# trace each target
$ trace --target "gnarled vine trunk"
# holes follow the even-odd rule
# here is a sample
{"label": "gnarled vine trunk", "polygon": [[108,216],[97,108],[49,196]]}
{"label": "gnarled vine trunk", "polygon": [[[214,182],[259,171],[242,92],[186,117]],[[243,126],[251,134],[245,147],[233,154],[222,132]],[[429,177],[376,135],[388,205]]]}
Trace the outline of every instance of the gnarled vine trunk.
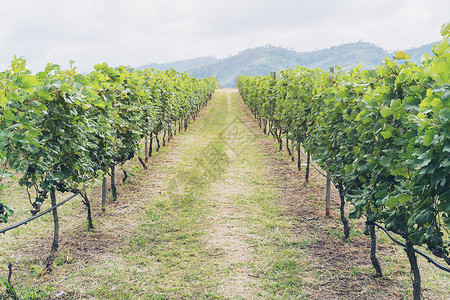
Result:
{"label": "gnarled vine trunk", "polygon": [[94,228],[92,217],[92,213],[91,206],[89,199],[87,195],[87,193],[80,193],[81,197],[83,198],[83,202],[86,206],[87,210],[87,216],[88,226],[88,230],[93,230]]}
{"label": "gnarled vine trunk", "polygon": [[407,254],[410,263],[411,269],[411,271],[413,275],[413,299],[416,300],[420,300],[421,298],[421,281],[419,268],[417,262],[417,258],[413,247],[413,243],[407,239],[406,242],[406,248],[405,250]]}
{"label": "gnarled vine trunk", "polygon": [[381,267],[378,260],[376,256],[376,238],[375,225],[373,224],[368,224],[368,227],[370,235],[371,242],[370,257],[373,266],[376,272],[375,278],[376,277],[382,277],[382,272]]}
{"label": "gnarled vine trunk", "polygon": [[[54,225],[53,239],[50,254],[46,261],[46,266],[45,268],[48,273],[52,270],[52,266],[56,256],[59,246],[59,218],[57,208],[56,208],[52,210],[53,221]],[[50,198],[52,207],[57,205],[56,204],[56,192],[55,188],[52,188],[50,192]]]}
{"label": "gnarled vine trunk", "polygon": [[349,226],[348,221],[345,215],[345,198],[344,189],[341,181],[338,184],[338,188],[340,200],[340,218],[344,228],[344,235],[345,239],[348,239],[350,234],[350,230]]}
{"label": "gnarled vine trunk", "polygon": [[113,201],[116,201],[117,199],[117,190],[115,182],[115,165],[112,165],[111,168],[111,185],[112,197]]}

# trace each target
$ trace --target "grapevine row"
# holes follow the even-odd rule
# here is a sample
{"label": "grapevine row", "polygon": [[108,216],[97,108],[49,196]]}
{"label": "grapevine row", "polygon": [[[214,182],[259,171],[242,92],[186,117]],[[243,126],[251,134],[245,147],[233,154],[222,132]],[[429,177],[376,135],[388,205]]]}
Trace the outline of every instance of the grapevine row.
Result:
{"label": "grapevine row", "polygon": [[[408,55],[399,50],[393,60],[386,58],[377,69],[364,70],[359,67],[347,72],[339,69],[327,72],[299,67],[282,71],[278,76],[239,76],[237,86],[244,100],[258,119],[268,128],[281,144],[283,135],[294,141],[297,147],[303,146],[323,170],[328,171],[340,194],[342,219],[346,238],[350,235],[343,208],[346,201],[353,205],[349,218],[366,218],[367,230],[375,244],[374,222],[384,223],[387,230],[400,235],[405,241],[407,254],[414,277],[414,299],[420,299],[420,276],[413,245],[425,245],[435,255],[442,258],[449,264],[450,190],[450,23],[442,27],[443,41],[433,47],[434,56],[423,55],[421,64],[407,63]],[[376,247],[372,243],[371,258],[378,276],[382,275],[375,253]]]}
{"label": "grapevine row", "polygon": [[[55,192],[80,192],[82,184],[108,173],[114,174],[114,167],[123,163],[138,154],[144,137],[157,134],[162,131],[170,133],[176,132],[177,122],[181,130],[182,124],[186,127],[188,122],[210,98],[217,85],[214,78],[196,79],[187,74],[169,70],[165,72],[149,70],[137,71],[124,67],[112,68],[105,63],[94,66],[94,71],[86,75],[78,74],[72,66],[67,70],[62,70],[58,65],[48,64],[44,71],[34,74],[27,69],[25,60],[21,58],[14,58],[9,69],[0,73],[0,181],[6,177],[17,175],[20,184],[26,188],[34,213],[39,212],[42,203],[50,197],[52,207],[56,204]],[[0,207],[0,222],[7,222],[14,210],[4,202]],[[90,203],[85,191],[81,195],[90,215]],[[56,227],[58,215],[55,208],[53,214]],[[92,220],[88,221],[92,228]]]}

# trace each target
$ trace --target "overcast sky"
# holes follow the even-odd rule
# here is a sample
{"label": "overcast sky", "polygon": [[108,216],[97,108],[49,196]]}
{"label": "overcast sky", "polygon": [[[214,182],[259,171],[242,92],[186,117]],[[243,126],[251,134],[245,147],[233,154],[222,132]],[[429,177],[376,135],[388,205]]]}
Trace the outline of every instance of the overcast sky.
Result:
{"label": "overcast sky", "polygon": [[219,58],[227,57],[245,49],[269,44],[302,51],[321,49],[340,44],[360,41],[371,42],[387,50],[398,50],[423,45],[440,39],[440,28],[443,23],[450,21],[450,0],[444,0],[218,0],[0,0],[0,71],[8,67],[14,55],[24,56],[33,72],[42,70],[47,62],[57,63],[67,68],[69,59],[74,59],[80,72],[90,71],[95,64],[107,61],[111,66],[123,65],[138,66],[153,62],[166,62],[209,55]]}

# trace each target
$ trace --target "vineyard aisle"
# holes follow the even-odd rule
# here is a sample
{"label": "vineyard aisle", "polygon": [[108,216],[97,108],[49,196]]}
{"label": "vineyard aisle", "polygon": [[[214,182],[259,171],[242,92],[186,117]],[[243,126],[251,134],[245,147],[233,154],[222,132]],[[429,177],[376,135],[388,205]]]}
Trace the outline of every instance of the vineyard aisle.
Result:
{"label": "vineyard aisle", "polygon": [[[149,170],[142,170],[126,165],[130,175],[127,182],[119,186],[119,201],[108,205],[106,214],[101,213],[99,202],[95,203],[95,232],[88,233],[76,213],[62,213],[62,239],[60,252],[52,274],[43,274],[39,262],[46,256],[51,239],[38,232],[28,235],[22,241],[19,235],[8,240],[10,251],[0,254],[1,264],[13,259],[17,270],[13,278],[16,288],[22,291],[39,289],[51,293],[50,299],[322,299],[406,299],[411,291],[406,259],[401,251],[390,243],[381,241],[379,251],[386,277],[374,280],[368,253],[369,246],[367,238],[361,233],[363,226],[353,231],[350,242],[343,243],[341,225],[337,217],[337,194],[333,195],[333,218],[324,218],[323,200],[325,187],[324,179],[312,171],[310,183],[304,184],[304,171],[298,172],[284,150],[279,153],[273,139],[263,134],[235,89],[221,89],[216,91],[211,101],[185,133],[179,134],[148,161]],[[439,293],[431,280],[426,279],[431,284],[426,287],[425,295],[436,300]],[[93,202],[100,200],[100,191],[96,187],[90,191]],[[40,223],[38,227],[48,226]]]}
{"label": "vineyard aisle", "polygon": [[[135,288],[140,294],[173,298],[275,299],[335,297],[339,299],[363,298],[391,299],[395,295],[402,297],[407,291],[401,289],[397,283],[388,280],[377,283],[370,275],[370,264],[367,253],[367,247],[357,239],[357,246],[346,246],[336,234],[341,230],[338,219],[323,220],[321,207],[313,200],[313,208],[309,204],[310,199],[323,199],[323,178],[313,176],[314,182],[307,192],[302,179],[303,174],[297,172],[285,153],[277,153],[273,139],[264,136],[235,89],[221,89],[216,92],[212,102],[188,132],[177,138],[173,148],[167,151],[165,163],[164,180],[161,194],[153,197],[145,219],[130,238],[129,260],[142,266]],[[348,256],[328,264],[329,257],[337,257],[346,252]],[[307,202],[305,207],[298,206],[300,201]],[[323,246],[323,250],[317,250],[317,246]],[[363,273],[355,276],[354,271]]]}
{"label": "vineyard aisle", "polygon": [[281,208],[277,203],[277,192],[266,176],[271,166],[265,163],[266,159],[260,141],[266,139],[259,132],[250,116],[242,111],[243,106],[236,90],[224,89],[217,91],[205,113],[188,133],[177,138],[176,145],[167,154],[168,167],[164,186],[161,195],[153,199],[154,205],[148,217],[131,238],[132,250],[136,258],[151,255],[149,269],[152,286],[147,287],[153,295],[164,295],[170,298],[229,298],[252,299],[282,296],[295,297],[302,295],[300,258],[292,243],[288,220],[281,216]]}

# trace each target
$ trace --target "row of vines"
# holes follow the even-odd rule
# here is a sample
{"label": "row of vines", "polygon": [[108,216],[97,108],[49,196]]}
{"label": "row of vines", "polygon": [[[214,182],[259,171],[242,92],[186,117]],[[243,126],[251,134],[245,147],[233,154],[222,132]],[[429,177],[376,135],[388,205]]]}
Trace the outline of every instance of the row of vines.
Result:
{"label": "row of vines", "polygon": [[[137,71],[124,67],[111,68],[105,63],[94,66],[94,71],[86,75],[78,74],[72,66],[67,70],[62,70],[59,65],[48,64],[44,71],[34,74],[27,69],[25,59],[15,57],[8,70],[0,73],[0,193],[2,188],[1,181],[8,177],[15,177],[25,189],[32,208],[32,214],[38,213],[44,201],[50,198],[52,207],[56,205],[56,192],[67,192],[80,193],[88,211],[89,227],[93,227],[90,217],[90,204],[86,192],[82,187],[90,181],[101,178],[107,174],[114,176],[115,168],[137,155],[145,168],[145,163],[139,155],[144,139],[148,140],[162,132],[171,136],[178,129],[185,129],[190,119],[194,118],[200,109],[210,98],[218,83],[213,78],[196,79],[187,74],[169,70],[164,72],[151,70]],[[51,254],[46,267],[50,268],[58,247],[58,235],[59,227],[57,210],[53,209],[55,232]],[[15,212],[5,199],[0,205],[0,223],[6,223]]]}
{"label": "row of vines", "polygon": [[378,68],[367,70],[359,68],[348,71],[333,68],[328,72],[299,67],[282,71],[276,76],[239,76],[237,82],[239,91],[257,119],[282,143],[283,135],[295,142],[296,147],[302,146],[324,170],[328,171],[340,195],[345,237],[349,238],[349,227],[344,211],[345,202],[352,203],[349,218],[366,218],[367,232],[372,238],[371,259],[378,276],[383,275],[375,253],[375,224],[383,223],[387,230],[400,235],[404,240],[405,248],[413,274],[414,299],[421,299],[420,277],[414,245],[425,245],[431,253],[450,263],[449,251],[450,201],[450,24],[445,24],[442,29],[443,40],[433,47],[434,56],[424,55],[420,64],[408,63],[408,54],[398,51],[393,59],[386,58]]}

